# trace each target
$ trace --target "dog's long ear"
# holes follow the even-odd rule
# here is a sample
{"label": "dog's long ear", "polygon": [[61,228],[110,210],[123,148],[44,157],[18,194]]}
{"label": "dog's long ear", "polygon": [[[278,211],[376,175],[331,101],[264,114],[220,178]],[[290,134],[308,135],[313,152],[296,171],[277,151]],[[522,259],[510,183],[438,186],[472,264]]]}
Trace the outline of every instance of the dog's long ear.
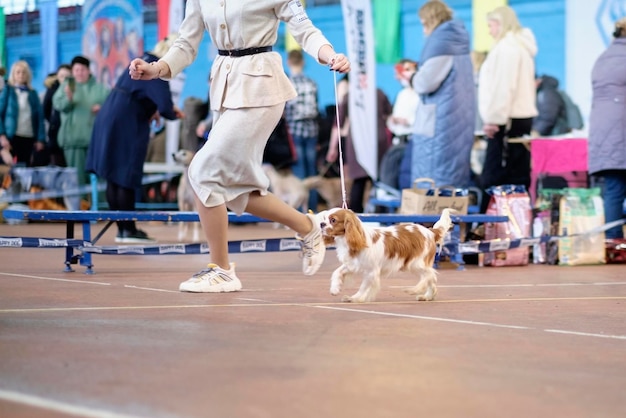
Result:
{"label": "dog's long ear", "polygon": [[344,221],[345,238],[349,248],[351,256],[354,256],[367,247],[365,233],[360,220],[354,212],[350,211],[346,211],[346,215]]}

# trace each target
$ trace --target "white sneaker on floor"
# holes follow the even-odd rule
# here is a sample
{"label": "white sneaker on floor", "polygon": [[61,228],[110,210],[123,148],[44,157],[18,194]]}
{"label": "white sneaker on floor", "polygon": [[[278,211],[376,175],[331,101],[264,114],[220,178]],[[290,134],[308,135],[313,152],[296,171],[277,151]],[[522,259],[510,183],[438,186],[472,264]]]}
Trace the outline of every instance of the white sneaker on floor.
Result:
{"label": "white sneaker on floor", "polygon": [[242,285],[235,273],[235,264],[230,262],[230,270],[225,270],[214,264],[209,264],[206,268],[195,274],[191,278],[180,284],[179,291],[185,292],[206,293],[234,292],[242,289]]}
{"label": "white sneaker on floor", "polygon": [[296,239],[300,240],[302,247],[303,269],[303,273],[306,275],[312,275],[316,273],[324,260],[326,248],[323,241],[322,232],[319,223],[313,214],[307,214],[312,223],[313,228],[307,235],[303,237],[296,233]]}

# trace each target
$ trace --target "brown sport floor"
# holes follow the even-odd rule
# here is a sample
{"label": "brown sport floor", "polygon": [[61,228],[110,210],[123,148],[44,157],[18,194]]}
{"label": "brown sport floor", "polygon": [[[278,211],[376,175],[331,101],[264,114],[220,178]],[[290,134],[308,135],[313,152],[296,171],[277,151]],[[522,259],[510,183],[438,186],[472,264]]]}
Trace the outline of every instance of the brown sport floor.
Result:
{"label": "brown sport floor", "polygon": [[[626,417],[626,265],[566,267],[536,265],[502,268],[468,266],[463,272],[445,264],[440,270],[439,293],[435,302],[416,302],[402,290],[416,281],[404,274],[385,281],[377,302],[368,304],[346,304],[328,293],[330,272],[338,265],[334,251],[329,251],[322,269],[313,277],[302,276],[298,252],[233,254],[245,291],[226,294],[185,294],[177,291],[178,284],[207,263],[207,255],[126,256],[94,255],[95,275],[85,275],[81,265],[72,273],[62,273],[63,249],[0,249],[0,417],[250,417],[254,418],[303,417]],[[37,223],[15,226],[0,224],[0,236],[64,237],[64,224]],[[260,224],[230,227],[231,240],[292,236],[288,231]],[[152,223],[140,226],[163,242],[175,242],[178,226]],[[112,227],[99,243],[112,245],[115,232]],[[351,283],[345,293],[356,290],[357,283]]]}

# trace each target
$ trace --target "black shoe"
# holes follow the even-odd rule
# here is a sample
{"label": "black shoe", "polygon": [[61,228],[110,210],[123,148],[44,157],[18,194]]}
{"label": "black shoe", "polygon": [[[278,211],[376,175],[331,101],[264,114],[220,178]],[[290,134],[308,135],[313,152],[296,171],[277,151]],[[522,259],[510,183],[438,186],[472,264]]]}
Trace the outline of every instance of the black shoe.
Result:
{"label": "black shoe", "polygon": [[157,241],[150,237],[143,231],[139,230],[131,231],[123,230],[119,231],[115,239],[115,243],[124,243],[129,244],[133,243],[138,244],[153,243]]}

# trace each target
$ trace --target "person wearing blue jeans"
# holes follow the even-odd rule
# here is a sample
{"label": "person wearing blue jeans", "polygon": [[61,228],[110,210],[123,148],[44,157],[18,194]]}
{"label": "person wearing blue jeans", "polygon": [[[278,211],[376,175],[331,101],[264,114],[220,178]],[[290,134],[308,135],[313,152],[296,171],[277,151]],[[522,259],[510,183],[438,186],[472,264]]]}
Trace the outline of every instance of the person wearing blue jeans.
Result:
{"label": "person wearing blue jeans", "polygon": [[[605,221],[608,223],[624,218],[624,202],[626,198],[626,170],[609,170],[598,174],[604,178],[604,188],[603,195],[605,214]],[[604,236],[608,239],[615,239],[624,238],[623,226],[619,225],[607,230]]]}
{"label": "person wearing blue jeans", "polygon": [[[318,87],[315,81],[303,74],[304,64],[304,58],[301,50],[293,50],[288,54],[287,63],[290,74],[290,80],[299,95],[286,103],[285,114],[288,128],[291,133],[295,148],[297,160],[292,169],[294,174],[299,178],[303,179],[317,174],[317,160],[319,125],[318,92]],[[309,208],[316,210],[318,201],[317,191],[311,190],[309,197]]]}

